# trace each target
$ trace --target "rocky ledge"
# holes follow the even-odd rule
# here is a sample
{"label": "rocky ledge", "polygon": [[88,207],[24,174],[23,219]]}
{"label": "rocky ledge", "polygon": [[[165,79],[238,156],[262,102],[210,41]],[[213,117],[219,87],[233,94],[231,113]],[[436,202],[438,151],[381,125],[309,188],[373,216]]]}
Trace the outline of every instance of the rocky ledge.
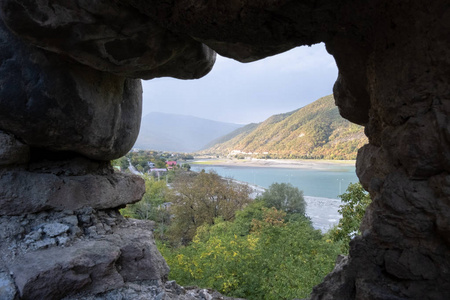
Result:
{"label": "rocky ledge", "polygon": [[215,292],[197,288],[185,289],[168,280],[169,268],[156,247],[153,235],[153,222],[128,219],[121,216],[118,209],[141,199],[145,189],[142,177],[114,172],[109,162],[93,160],[70,152],[56,152],[29,147],[11,134],[0,131],[0,187],[0,277],[0,300],[35,299],[64,299],[68,300],[115,299],[230,299]]}
{"label": "rocky ledge", "polygon": [[0,238],[3,242],[0,246],[1,259],[0,272],[0,300],[27,299],[63,299],[67,300],[128,299],[231,299],[213,291],[195,288],[186,289],[177,285],[174,281],[167,281],[169,268],[157,249],[152,234],[154,222],[136,220],[123,218],[117,210],[95,210],[91,208],[84,208],[76,211],[66,210],[58,212],[44,212],[22,216],[5,216],[0,218],[0,227],[4,229],[0,233]]}

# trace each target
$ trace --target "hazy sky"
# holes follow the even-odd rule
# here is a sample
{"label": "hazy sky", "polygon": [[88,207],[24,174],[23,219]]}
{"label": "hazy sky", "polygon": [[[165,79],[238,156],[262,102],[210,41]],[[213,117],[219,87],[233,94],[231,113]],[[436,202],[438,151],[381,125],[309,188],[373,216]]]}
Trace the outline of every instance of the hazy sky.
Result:
{"label": "hazy sky", "polygon": [[323,44],[310,47],[300,47],[284,53],[255,62],[243,64],[230,59],[218,56],[213,69],[209,74],[199,80],[181,80],[170,78],[163,78],[143,81],[144,98],[143,117],[150,112],[162,112],[188,115],[225,122],[245,124],[262,121],[274,114],[288,112],[304,106],[316,100],[321,97],[332,93],[332,87],[337,77],[337,69],[333,57],[327,53]]}

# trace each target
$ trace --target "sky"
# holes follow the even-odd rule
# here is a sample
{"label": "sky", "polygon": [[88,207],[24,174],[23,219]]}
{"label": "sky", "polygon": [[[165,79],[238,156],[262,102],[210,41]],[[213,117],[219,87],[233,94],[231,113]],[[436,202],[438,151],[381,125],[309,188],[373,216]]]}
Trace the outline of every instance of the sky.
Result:
{"label": "sky", "polygon": [[201,79],[193,80],[182,80],[170,78],[160,78],[146,81],[142,81],[143,87],[143,117],[151,112],[160,112],[187,115],[224,122],[243,124],[262,122],[272,115],[292,111],[302,107],[324,96],[331,94],[333,85],[337,77],[337,68],[333,57],[327,53],[323,44],[319,44],[311,47],[305,46],[296,48],[284,53],[251,63],[241,63],[218,55],[214,66],[210,73]]}

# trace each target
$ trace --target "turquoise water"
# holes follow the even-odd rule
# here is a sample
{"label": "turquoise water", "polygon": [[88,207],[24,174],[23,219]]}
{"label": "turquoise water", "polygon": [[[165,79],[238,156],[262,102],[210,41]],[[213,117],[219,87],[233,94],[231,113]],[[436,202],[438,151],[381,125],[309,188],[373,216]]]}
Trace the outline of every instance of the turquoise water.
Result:
{"label": "turquoise water", "polygon": [[268,188],[274,182],[283,183],[290,183],[304,192],[305,196],[319,197],[326,198],[337,199],[339,195],[345,192],[347,187],[350,183],[357,183],[358,179],[355,172],[355,166],[341,165],[329,165],[323,166],[319,169],[303,168],[294,169],[292,168],[255,167],[219,166],[192,165],[192,170],[198,172],[205,168],[205,171],[214,170],[220,175],[224,177],[230,177],[236,180],[242,181]]}
{"label": "turquoise water", "polygon": [[355,172],[355,166],[341,165],[324,165],[319,168],[303,168],[299,169],[287,168],[259,167],[218,166],[193,165],[191,170],[198,172],[205,168],[205,171],[214,170],[221,176],[228,177],[251,184],[267,188],[274,182],[283,183],[281,182],[290,183],[304,192],[306,204],[306,214],[311,220],[315,228],[325,232],[338,222],[341,216],[338,211],[342,203],[338,198],[339,195],[345,192],[349,184],[359,182]]}

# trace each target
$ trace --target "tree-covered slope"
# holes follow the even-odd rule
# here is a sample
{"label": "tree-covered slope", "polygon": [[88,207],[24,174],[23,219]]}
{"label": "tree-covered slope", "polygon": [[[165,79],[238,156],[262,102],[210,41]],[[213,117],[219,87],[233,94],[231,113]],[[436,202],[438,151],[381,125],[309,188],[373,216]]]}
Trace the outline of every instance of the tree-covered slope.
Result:
{"label": "tree-covered slope", "polygon": [[260,157],[285,158],[312,158],[335,159],[355,159],[357,150],[367,142],[362,127],[351,123],[340,116],[332,95],[328,95],[304,107],[289,113],[273,116],[256,126],[251,130],[243,130],[245,127],[228,134],[229,139],[221,138],[218,143],[206,150],[205,152],[227,155],[232,152],[237,155],[247,155],[251,152],[253,156]]}

